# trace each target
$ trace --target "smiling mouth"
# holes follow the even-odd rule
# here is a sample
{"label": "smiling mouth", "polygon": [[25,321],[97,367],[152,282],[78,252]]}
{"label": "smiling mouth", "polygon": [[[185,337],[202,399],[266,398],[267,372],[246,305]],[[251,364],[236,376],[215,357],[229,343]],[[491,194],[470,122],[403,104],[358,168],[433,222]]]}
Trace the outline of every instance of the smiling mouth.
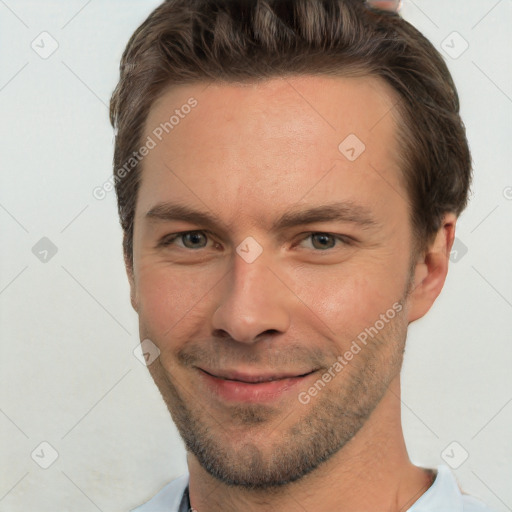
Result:
{"label": "smiling mouth", "polygon": [[248,371],[207,369],[195,367],[198,371],[202,381],[208,391],[223,403],[274,403],[295,390],[318,370],[301,370],[290,372]]}
{"label": "smiling mouth", "polygon": [[290,379],[298,379],[314,373],[317,370],[312,370],[302,373],[292,373],[266,374],[256,374],[252,375],[235,372],[226,372],[218,371],[220,372],[208,371],[202,368],[197,368],[202,372],[214,378],[227,381],[240,382],[246,384],[257,384],[276,381],[280,381]]}

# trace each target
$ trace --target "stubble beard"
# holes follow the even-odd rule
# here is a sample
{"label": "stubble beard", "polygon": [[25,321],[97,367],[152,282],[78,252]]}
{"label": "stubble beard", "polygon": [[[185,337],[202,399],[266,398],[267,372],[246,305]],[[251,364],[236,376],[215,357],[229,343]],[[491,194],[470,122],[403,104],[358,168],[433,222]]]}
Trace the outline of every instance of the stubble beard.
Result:
{"label": "stubble beard", "polygon": [[[290,412],[260,404],[235,405],[227,409],[230,424],[226,426],[226,419],[216,418],[215,413],[199,403],[191,391],[172,378],[171,373],[166,371],[158,358],[149,369],[160,391],[187,449],[210,475],[226,485],[243,487],[248,490],[272,490],[303,478],[342,449],[363,426],[386,392],[390,383],[399,372],[402,364],[407,328],[401,312],[380,333],[367,343],[346,367],[307,404],[303,405],[297,400]],[[284,427],[289,413],[299,417],[291,426]],[[238,429],[235,443],[229,434],[234,428]],[[406,298],[410,285],[401,302]]]}

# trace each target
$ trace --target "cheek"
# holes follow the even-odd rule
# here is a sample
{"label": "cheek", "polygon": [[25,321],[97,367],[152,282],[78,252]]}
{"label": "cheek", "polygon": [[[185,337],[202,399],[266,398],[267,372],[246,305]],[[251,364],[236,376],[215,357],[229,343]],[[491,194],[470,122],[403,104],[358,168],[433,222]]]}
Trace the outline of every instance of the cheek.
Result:
{"label": "cheek", "polygon": [[207,270],[203,269],[199,272],[191,267],[184,270],[171,270],[168,266],[153,263],[146,265],[140,264],[137,279],[137,286],[139,305],[139,318],[145,332],[143,334],[150,338],[163,352],[172,342],[174,346],[183,342],[197,326],[204,322],[205,309],[208,305],[208,295],[213,289],[221,276],[212,276]]}
{"label": "cheek", "polygon": [[314,268],[302,268],[291,275],[290,280],[294,283],[292,289],[305,305],[323,322],[328,337],[336,336],[343,340],[353,337],[370,325],[374,324],[377,319],[401,299],[405,284],[405,270],[397,262],[389,261],[386,257],[378,262],[360,260],[353,264]]}

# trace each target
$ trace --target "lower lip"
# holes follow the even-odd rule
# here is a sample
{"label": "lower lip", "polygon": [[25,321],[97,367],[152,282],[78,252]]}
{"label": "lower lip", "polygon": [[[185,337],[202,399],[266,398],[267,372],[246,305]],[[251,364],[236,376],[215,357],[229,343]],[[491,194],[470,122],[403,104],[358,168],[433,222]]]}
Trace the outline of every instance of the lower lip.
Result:
{"label": "lower lip", "polygon": [[287,378],[266,382],[254,383],[249,383],[218,378],[199,370],[199,372],[210,390],[222,398],[227,401],[242,402],[265,402],[274,401],[280,398],[287,393],[292,392],[312,374],[297,377]]}

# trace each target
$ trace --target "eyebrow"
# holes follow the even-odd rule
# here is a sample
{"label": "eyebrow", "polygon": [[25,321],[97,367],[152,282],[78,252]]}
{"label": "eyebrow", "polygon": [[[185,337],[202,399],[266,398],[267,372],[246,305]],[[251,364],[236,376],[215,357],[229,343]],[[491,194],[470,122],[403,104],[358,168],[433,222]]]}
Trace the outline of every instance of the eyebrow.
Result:
{"label": "eyebrow", "polygon": [[[380,226],[369,209],[361,205],[348,201],[346,202],[338,202],[301,209],[293,208],[285,212],[272,223],[271,231],[276,232],[283,231],[297,226],[315,223],[336,221],[354,224],[366,228]],[[212,230],[224,225],[221,219],[213,213],[197,210],[186,205],[164,202],[152,207],[145,216],[148,220],[167,221],[184,221],[203,226]]]}

